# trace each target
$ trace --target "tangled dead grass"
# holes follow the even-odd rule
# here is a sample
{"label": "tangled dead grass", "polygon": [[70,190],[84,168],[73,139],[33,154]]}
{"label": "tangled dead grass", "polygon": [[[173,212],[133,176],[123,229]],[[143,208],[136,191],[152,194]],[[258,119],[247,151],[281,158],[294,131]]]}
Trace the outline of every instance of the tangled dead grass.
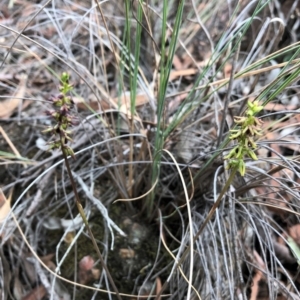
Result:
{"label": "tangled dead grass", "polygon": [[[0,160],[1,208],[0,289],[1,299],[115,299],[105,273],[100,265],[73,200],[74,195],[59,151],[47,151],[47,137],[40,132],[51,122],[44,114],[49,96],[57,93],[61,72],[69,72],[74,88],[74,113],[79,123],[73,130],[73,144],[76,160],[69,160],[90,225],[122,298],[143,299],[150,297],[158,299],[300,299],[298,270],[299,257],[299,148],[298,133],[299,115],[298,76],[280,91],[259,116],[264,122],[264,133],[258,142],[257,161],[246,161],[246,176],[235,176],[213,217],[206,219],[230,175],[224,169],[224,156],[234,144],[222,145],[228,135],[235,115],[242,115],[247,101],[264,95],[263,102],[284,84],[278,81],[281,71],[287,66],[286,78],[294,66],[298,66],[298,1],[226,1],[186,1],[160,116],[158,96],[160,89],[162,46],[170,47],[180,1],[169,1],[165,46],[162,42],[164,2],[150,1],[143,2],[141,27],[137,21],[140,1],[127,2],[132,12],[130,23],[131,37],[129,46],[125,33],[128,27],[125,4],[118,1],[107,1],[100,4],[106,23],[103,19],[97,2],[76,1],[1,1],[0,32],[0,88],[1,92],[0,111]],[[141,33],[139,44],[141,53],[136,78],[136,90],[132,90],[136,43],[139,29]],[[157,136],[164,136],[158,175],[153,180],[153,169],[157,156]],[[206,227],[194,241],[194,236],[206,221]]]}

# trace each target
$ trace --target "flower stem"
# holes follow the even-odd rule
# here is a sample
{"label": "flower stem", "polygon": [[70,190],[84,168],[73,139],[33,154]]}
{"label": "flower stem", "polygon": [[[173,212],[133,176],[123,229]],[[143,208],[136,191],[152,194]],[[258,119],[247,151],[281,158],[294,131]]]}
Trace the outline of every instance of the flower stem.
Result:
{"label": "flower stem", "polygon": [[68,175],[70,179],[72,188],[74,193],[76,206],[85,225],[88,231],[90,237],[92,241],[94,247],[100,260],[100,262],[105,271],[109,281],[118,299],[121,300],[121,298],[118,290],[114,282],[106,264],[100,251],[96,241],[88,223],[87,219],[80,200],[76,186],[73,175],[72,174],[67,155],[63,148],[64,146],[64,137],[62,133],[60,133],[60,140],[62,147],[62,152],[65,163],[67,169]]}

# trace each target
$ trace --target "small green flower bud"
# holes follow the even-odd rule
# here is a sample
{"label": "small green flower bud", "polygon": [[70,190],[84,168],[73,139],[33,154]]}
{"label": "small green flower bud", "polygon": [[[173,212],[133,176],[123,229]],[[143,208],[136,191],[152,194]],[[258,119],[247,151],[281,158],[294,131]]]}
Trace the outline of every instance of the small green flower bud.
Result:
{"label": "small green flower bud", "polygon": [[49,133],[53,131],[53,127],[50,127],[46,128],[46,129],[41,132],[43,133]]}
{"label": "small green flower bud", "polygon": [[244,161],[242,159],[240,160],[239,161],[238,169],[241,175],[242,176],[246,175],[245,174],[246,169]]}
{"label": "small green flower bud", "polygon": [[75,155],[74,152],[69,146],[65,145],[64,145],[62,149],[66,156],[70,156],[75,159]]}
{"label": "small green flower bud", "polygon": [[67,72],[63,72],[61,76],[61,81],[64,83],[68,83],[69,81],[70,76],[69,75]]}
{"label": "small green flower bud", "polygon": [[256,155],[253,150],[249,149],[248,148],[248,153],[249,157],[250,157],[254,160],[258,160],[257,156]]}
{"label": "small green flower bud", "polygon": [[234,116],[234,122],[237,124],[244,124],[247,120],[247,118],[245,117]]}
{"label": "small green flower bud", "polygon": [[230,130],[231,134],[230,135],[230,139],[237,139],[240,135],[241,137],[242,131],[241,130]]}

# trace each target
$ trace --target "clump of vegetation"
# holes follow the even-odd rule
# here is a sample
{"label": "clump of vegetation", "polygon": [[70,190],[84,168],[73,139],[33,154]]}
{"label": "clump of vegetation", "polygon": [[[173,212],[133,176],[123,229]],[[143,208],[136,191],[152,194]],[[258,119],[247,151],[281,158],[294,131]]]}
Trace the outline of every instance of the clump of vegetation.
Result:
{"label": "clump of vegetation", "polygon": [[[298,86],[300,80],[298,18],[293,12],[297,4],[269,1],[224,1],[214,0],[112,1],[89,3],[83,0],[49,1],[9,2],[0,19],[1,34],[6,46],[0,46],[0,92],[4,100],[0,102],[0,159],[4,167],[0,169],[0,233],[2,244],[0,256],[0,293],[3,299],[101,299],[106,297],[110,299],[265,299],[300,299],[300,287],[297,273],[300,235],[298,110],[300,106]],[[44,115],[45,107],[50,103],[52,107]]]}

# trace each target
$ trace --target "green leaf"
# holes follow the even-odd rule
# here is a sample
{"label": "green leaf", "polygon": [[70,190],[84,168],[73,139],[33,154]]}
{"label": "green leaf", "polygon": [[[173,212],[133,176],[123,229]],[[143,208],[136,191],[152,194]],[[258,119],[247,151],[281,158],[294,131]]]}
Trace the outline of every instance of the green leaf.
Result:
{"label": "green leaf", "polygon": [[289,237],[288,236],[287,243],[288,241],[288,246],[289,246],[294,256],[297,260],[298,265],[300,265],[300,249],[296,242],[295,242],[293,238]]}
{"label": "green leaf", "polygon": [[2,157],[6,159],[15,159],[27,161],[31,161],[29,159],[19,156],[14,155],[16,154],[6,152],[4,151],[0,151],[0,157]]}

